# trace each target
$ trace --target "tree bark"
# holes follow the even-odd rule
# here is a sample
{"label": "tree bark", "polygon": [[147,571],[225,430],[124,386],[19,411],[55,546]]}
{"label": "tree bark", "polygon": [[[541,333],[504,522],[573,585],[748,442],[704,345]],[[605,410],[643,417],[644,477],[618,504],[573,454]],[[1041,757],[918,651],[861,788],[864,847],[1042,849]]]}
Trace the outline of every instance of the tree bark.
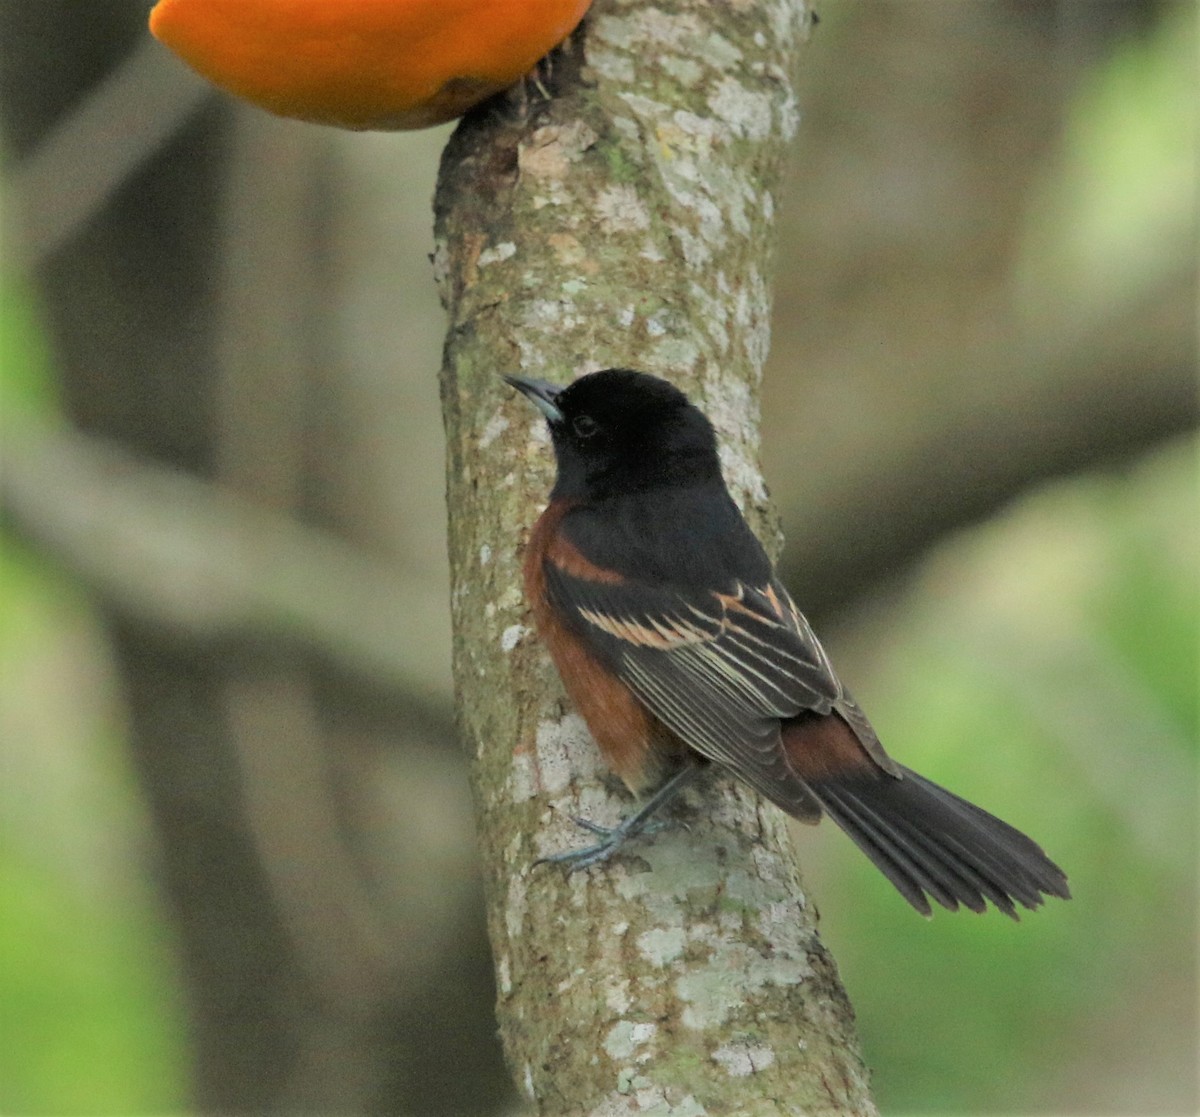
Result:
{"label": "tree bark", "polygon": [[668,829],[601,869],[570,875],[532,865],[537,857],[582,841],[570,814],[612,824],[630,803],[600,771],[596,751],[530,630],[519,587],[520,546],[550,486],[552,464],[541,420],[498,377],[515,371],[562,381],[607,365],[632,365],[669,377],[685,388],[716,422],[730,486],[760,528],[770,522],[757,461],[757,393],[768,340],[770,250],[779,164],[798,117],[790,78],[808,23],[803,7],[785,0],[724,4],[692,0],[657,8],[620,0],[599,3],[548,75],[555,97],[478,113],[462,123],[446,150],[438,192],[435,268],[451,322],[443,367],[456,691],[461,731],[470,754],[498,985],[500,1032],[515,1079],[542,1114],[874,1113],[845,995],[819,938],[780,814],[731,781],[703,785],[685,797],[686,828]]}

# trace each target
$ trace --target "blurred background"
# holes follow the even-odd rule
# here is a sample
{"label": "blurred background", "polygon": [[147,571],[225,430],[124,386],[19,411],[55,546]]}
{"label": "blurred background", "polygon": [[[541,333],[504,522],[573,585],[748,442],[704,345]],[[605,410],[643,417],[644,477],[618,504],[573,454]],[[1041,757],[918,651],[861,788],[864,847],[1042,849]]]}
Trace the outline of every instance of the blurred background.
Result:
{"label": "blurred background", "polygon": [[[3,253],[0,281],[0,591],[0,1111],[38,1115],[290,1110],[465,1115],[515,1111],[498,1053],[465,771],[452,734],[438,371],[443,323],[427,263],[436,159],[449,131],[357,136],[273,119],[214,94],[147,39],[148,0],[0,0]],[[764,390],[763,458],[787,538],[784,573],[894,755],[1032,833],[1069,872],[1076,898],[1012,923],[996,915],[918,917],[831,826],[797,834],[809,885],[857,1012],[879,1104],[885,1112],[1193,1114],[1197,1109],[1197,8],[1188,0],[851,0],[826,4],[802,63],[802,125],[782,196],[774,339]]]}

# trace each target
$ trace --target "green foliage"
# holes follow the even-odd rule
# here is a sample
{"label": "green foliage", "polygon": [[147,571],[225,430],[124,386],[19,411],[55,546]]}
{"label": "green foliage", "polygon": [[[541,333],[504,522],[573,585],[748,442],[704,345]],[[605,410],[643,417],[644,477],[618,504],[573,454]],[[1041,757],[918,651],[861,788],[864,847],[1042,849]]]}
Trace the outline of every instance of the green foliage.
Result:
{"label": "green foliage", "polygon": [[[163,920],[147,897],[139,805],[123,753],[102,710],[80,711],[80,692],[90,692],[88,662],[98,643],[84,602],[41,558],[7,538],[0,541],[0,771],[0,1042],[0,1112],[31,1114],[124,1114],[179,1109],[185,1095],[185,1050],[177,988]],[[29,416],[52,422],[54,398],[35,307],[27,289],[11,284],[0,289],[0,393],[6,426]]]}
{"label": "green foliage", "polygon": [[12,1114],[124,1114],[178,1109],[183,1097],[183,1053],[177,1009],[171,1001],[170,969],[160,930],[150,915],[108,896],[87,896],[72,888],[62,875],[6,851],[0,858],[0,959],[0,1004],[4,1005],[5,1041],[0,1047],[0,1107]]}
{"label": "green foliage", "polygon": [[55,397],[51,379],[47,372],[49,360],[37,308],[28,285],[11,280],[0,270],[0,403],[5,421],[11,421],[13,407],[35,412],[48,419],[53,414]]}
{"label": "green foliage", "polygon": [[[1042,277],[1029,285],[1030,293],[1050,289],[1046,277],[1051,275],[1075,313],[1088,304],[1098,308],[1111,304],[1114,290],[1134,290],[1147,274],[1194,267],[1196,235],[1196,173],[1200,119],[1196,94],[1196,19],[1191,4],[1165,5],[1163,18],[1148,36],[1118,42],[1110,57],[1087,76],[1074,100],[1057,165],[1045,179],[1031,208],[1025,259],[1017,264],[1018,288],[1023,271]],[[1026,305],[1027,313],[1063,313],[1062,307]]]}
{"label": "green foliage", "polygon": [[[1195,458],[1191,444],[1173,447],[1129,474],[1082,478],[1054,486],[932,556],[911,596],[853,641],[871,643],[878,668],[860,694],[893,755],[1031,833],[1068,872],[1075,899],[1051,902],[1015,925],[998,914],[938,913],[928,924],[914,915],[847,842],[822,837],[829,861],[817,876],[824,928],[857,1009],[878,1100],[884,1112],[1022,1110],[1103,1105],[1106,1075],[1153,1063],[1156,1050],[1183,1050],[1194,1040],[1196,901],[1196,637],[1198,617],[1193,557],[1197,552]],[[1107,1067],[1097,1055],[1110,1044],[1121,1053]],[[1095,1060],[1095,1085],[1080,1084]]]}

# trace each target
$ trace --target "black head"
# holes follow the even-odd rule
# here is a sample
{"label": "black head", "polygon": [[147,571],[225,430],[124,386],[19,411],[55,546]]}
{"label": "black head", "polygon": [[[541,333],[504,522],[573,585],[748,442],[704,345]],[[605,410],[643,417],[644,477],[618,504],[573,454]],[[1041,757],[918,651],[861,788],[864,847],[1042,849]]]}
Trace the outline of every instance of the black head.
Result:
{"label": "black head", "polygon": [[527,396],[547,418],[559,467],[554,496],[594,500],[617,493],[721,480],[714,430],[708,420],[674,385],[651,375],[626,369],[610,369],[588,374],[561,388],[544,381],[505,376],[506,381]]}

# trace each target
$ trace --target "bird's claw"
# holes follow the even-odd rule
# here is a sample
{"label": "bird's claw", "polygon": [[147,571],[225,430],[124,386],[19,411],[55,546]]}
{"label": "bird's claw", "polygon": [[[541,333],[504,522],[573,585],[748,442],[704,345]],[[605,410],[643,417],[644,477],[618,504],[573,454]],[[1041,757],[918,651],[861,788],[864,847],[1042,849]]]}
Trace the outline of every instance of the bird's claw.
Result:
{"label": "bird's claw", "polygon": [[607,827],[580,816],[573,815],[569,816],[571,821],[581,828],[602,838],[610,838],[622,827]]}
{"label": "bird's claw", "polygon": [[570,816],[579,827],[597,836],[601,840],[592,846],[540,857],[533,863],[533,867],[543,864],[561,864],[570,873],[605,862],[631,838],[654,833],[671,824],[671,820],[651,816],[675,796],[702,769],[694,763],[681,768],[669,779],[636,811],[614,827],[607,827],[578,816]]}
{"label": "bird's claw", "polygon": [[570,873],[605,863],[632,838],[652,834],[671,825],[666,819],[644,820],[634,818],[614,827],[607,827],[582,817],[571,815],[571,819],[576,825],[602,839],[593,845],[541,857],[533,862],[533,867],[545,864],[560,864]]}
{"label": "bird's claw", "polygon": [[619,846],[621,842],[605,841],[586,847],[543,856],[533,862],[533,868],[545,864],[553,864],[562,865],[569,874],[607,861]]}

